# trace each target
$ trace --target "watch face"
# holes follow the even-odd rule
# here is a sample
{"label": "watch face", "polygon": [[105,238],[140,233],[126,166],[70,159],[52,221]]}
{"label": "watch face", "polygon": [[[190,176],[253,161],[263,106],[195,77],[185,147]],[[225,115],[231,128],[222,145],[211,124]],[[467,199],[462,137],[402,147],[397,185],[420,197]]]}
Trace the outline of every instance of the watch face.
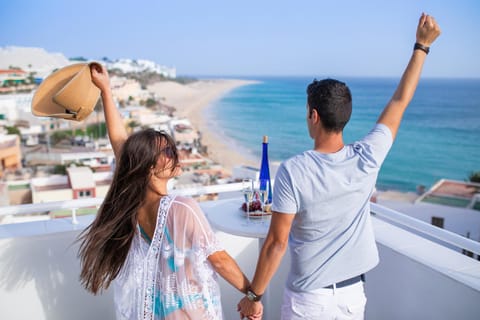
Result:
{"label": "watch face", "polygon": [[252,292],[253,291],[248,291],[247,294],[247,298],[251,301],[255,301],[255,302],[260,300],[260,297],[259,297]]}

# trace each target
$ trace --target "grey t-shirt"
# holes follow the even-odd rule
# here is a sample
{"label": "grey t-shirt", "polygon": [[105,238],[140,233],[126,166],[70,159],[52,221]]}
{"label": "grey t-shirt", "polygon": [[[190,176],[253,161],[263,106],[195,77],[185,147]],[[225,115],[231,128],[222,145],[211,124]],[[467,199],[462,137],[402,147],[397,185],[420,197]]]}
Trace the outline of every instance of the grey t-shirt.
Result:
{"label": "grey t-shirt", "polygon": [[379,262],[378,253],[371,224],[369,199],[374,189],[379,170],[393,142],[391,132],[388,127],[382,124],[377,124],[368,135],[361,140],[346,146],[336,153],[326,154],[311,150],[290,158],[281,164],[275,179],[272,210],[279,213],[296,214],[289,236],[289,244],[291,256],[291,266],[286,285],[293,291],[307,291],[321,288],[361,274],[373,268]]}

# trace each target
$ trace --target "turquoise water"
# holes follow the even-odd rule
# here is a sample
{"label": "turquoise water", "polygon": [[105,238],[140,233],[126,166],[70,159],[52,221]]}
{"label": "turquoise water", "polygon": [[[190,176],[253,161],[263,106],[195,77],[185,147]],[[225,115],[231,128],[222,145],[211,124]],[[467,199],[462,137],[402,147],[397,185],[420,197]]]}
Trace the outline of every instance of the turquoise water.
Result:
{"label": "turquoise water", "polygon": [[[422,79],[414,98],[406,112],[396,140],[380,172],[377,187],[384,189],[395,189],[405,191],[414,191],[417,185],[430,186],[441,178],[465,180],[472,171],[480,171],[480,79],[473,80],[443,79]],[[306,86],[313,80],[310,78],[261,78],[259,83],[237,88],[213,105],[209,112],[208,119],[234,148],[260,161],[262,135],[269,135],[269,161],[282,161],[296,154],[312,148],[313,142],[308,135],[305,119],[306,115]],[[345,129],[344,140],[349,143],[364,136],[374,125],[381,111],[395,90],[398,79],[349,78],[340,80],[347,82],[352,92],[353,100],[353,111],[351,120]]]}

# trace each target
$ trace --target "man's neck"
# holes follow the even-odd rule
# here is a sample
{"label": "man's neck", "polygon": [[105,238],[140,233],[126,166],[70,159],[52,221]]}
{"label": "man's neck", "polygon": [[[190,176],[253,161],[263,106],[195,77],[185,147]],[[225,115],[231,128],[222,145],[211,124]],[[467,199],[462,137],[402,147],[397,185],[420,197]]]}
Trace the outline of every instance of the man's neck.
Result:
{"label": "man's neck", "polygon": [[323,132],[322,134],[317,135],[314,139],[314,150],[318,152],[325,153],[335,153],[339,151],[344,147],[343,136],[342,132],[336,133],[327,133]]}

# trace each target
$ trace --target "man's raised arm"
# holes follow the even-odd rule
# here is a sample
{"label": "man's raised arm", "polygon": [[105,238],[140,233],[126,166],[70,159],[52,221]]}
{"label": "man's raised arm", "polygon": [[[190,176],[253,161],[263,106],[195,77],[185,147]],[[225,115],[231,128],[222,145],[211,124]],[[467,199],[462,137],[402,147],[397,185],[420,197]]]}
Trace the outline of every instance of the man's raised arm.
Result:
{"label": "man's raised arm", "polygon": [[384,124],[390,128],[393,138],[395,139],[403,114],[414,95],[421,73],[424,62],[430,46],[440,34],[440,29],[434,18],[426,14],[422,13],[417,27],[416,36],[416,41],[413,53],[396,90],[393,96],[384,109],[377,122]]}

